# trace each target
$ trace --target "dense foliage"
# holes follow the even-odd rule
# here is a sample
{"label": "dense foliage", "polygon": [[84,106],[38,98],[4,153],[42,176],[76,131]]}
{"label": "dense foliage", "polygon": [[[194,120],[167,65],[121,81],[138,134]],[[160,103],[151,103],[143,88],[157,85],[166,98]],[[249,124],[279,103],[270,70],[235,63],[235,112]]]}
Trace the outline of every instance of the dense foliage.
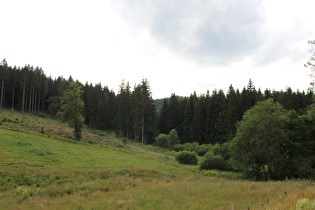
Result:
{"label": "dense foliage", "polygon": [[61,116],[62,120],[65,121],[69,122],[69,126],[74,128],[74,135],[75,139],[80,140],[82,135],[82,133],[83,123],[84,119],[82,115],[82,111],[84,106],[84,103],[81,98],[82,91],[80,86],[74,82],[70,82],[69,86],[64,93],[61,99],[61,111],[57,113],[59,114],[57,115]]}
{"label": "dense foliage", "polygon": [[195,152],[187,151],[182,151],[177,153],[176,152],[175,158],[179,163],[183,164],[192,165],[196,165],[198,162],[197,154]]}
{"label": "dense foliage", "polygon": [[[123,136],[140,140],[144,143],[153,143],[154,139],[158,132],[157,130],[156,117],[157,117],[156,110],[153,104],[152,94],[150,90],[150,86],[147,80],[143,79],[141,83],[135,86],[132,92],[128,82],[127,84],[122,83],[118,95],[107,87],[100,84],[93,85],[88,82],[84,85],[78,81],[74,81],[83,91],[81,98],[85,105],[83,111],[84,123],[89,127],[104,130],[115,130]],[[19,110],[23,112],[36,113],[48,113],[56,116],[58,112],[62,110],[61,103],[62,96],[73,80],[71,76],[67,79],[60,77],[53,79],[45,75],[42,68],[26,65],[23,67],[10,67],[4,58],[0,66],[1,95],[0,108],[9,108],[13,110]]]}
{"label": "dense foliage", "polygon": [[177,131],[174,129],[169,132],[169,135],[163,134],[162,133],[158,135],[155,139],[155,144],[160,147],[165,148],[171,149],[175,149],[175,144],[176,146],[179,142]]}
{"label": "dense foliage", "polygon": [[[290,87],[285,91],[265,90],[263,94],[260,90],[256,90],[251,80],[247,86],[241,91],[235,90],[231,84],[226,96],[222,90],[214,90],[211,95],[208,91],[205,95],[198,96],[195,92],[189,97],[179,97],[174,94],[168,99],[163,100],[163,104],[157,115],[148,81],[144,80],[139,84],[134,86],[133,90],[128,83],[122,82],[117,95],[107,87],[100,84],[93,85],[88,82],[84,85],[78,81],[75,82],[82,87],[83,93],[82,99],[85,105],[83,112],[86,126],[103,130],[117,130],[121,136],[140,140],[144,143],[153,143],[158,133],[168,134],[172,129],[176,129],[181,143],[192,142],[211,144],[227,142],[233,138],[236,131],[235,123],[242,119],[243,113],[257,102],[271,98],[283,105],[286,110],[294,110],[299,114],[305,114],[306,108],[312,104],[312,92],[293,91]],[[41,68],[28,65],[23,67],[9,66],[4,59],[0,66],[1,96],[1,107],[10,108],[32,113],[45,112],[56,115],[61,108],[60,98],[72,80],[71,76],[68,80],[61,77],[55,78],[47,77]]]}
{"label": "dense foliage", "polygon": [[[214,90],[211,95],[209,92],[207,94],[198,96],[194,93],[190,97],[178,98],[174,95],[172,96],[173,100],[164,100],[163,105],[159,112],[159,119],[158,126],[160,133],[169,133],[172,129],[176,129],[179,138],[182,144],[189,142],[197,142],[200,144],[214,144],[218,143],[221,144],[231,140],[235,136],[236,130],[236,122],[241,120],[245,111],[254,106],[257,102],[266,100],[272,98],[275,102],[279,102],[286,110],[294,110],[300,115],[307,114],[307,109],[313,102],[312,98],[314,94],[309,90],[307,93],[298,91],[294,92],[290,87],[285,91],[265,90],[263,94],[260,90],[256,90],[251,81],[250,81],[247,87],[240,92],[238,89],[236,91],[231,84],[226,95],[224,94],[223,90]],[[169,107],[172,107],[171,103],[175,104],[178,108],[173,110]]]}
{"label": "dense foliage", "polygon": [[239,162],[239,164],[243,165],[246,171],[251,170],[249,169],[256,170],[262,169],[264,178],[265,180],[265,164],[268,168],[268,177],[270,180],[270,167],[285,154],[280,150],[288,143],[288,137],[286,129],[287,116],[285,111],[279,103],[274,103],[272,99],[268,99],[268,100],[260,102],[245,113],[242,120],[237,125],[237,131],[236,135],[231,142],[231,149],[233,158]]}
{"label": "dense foliage", "polygon": [[200,164],[200,170],[209,170],[213,169],[222,170],[230,170],[231,168],[227,162],[219,155],[216,155],[210,151],[205,154]]}
{"label": "dense foliage", "polygon": [[[210,151],[217,155],[222,157],[224,161],[231,161],[231,154],[233,158],[233,166],[242,168],[249,173],[259,173],[266,168],[267,172],[271,177],[280,178],[287,176],[300,176],[307,177],[315,167],[314,155],[315,119],[315,107],[313,99],[314,93],[310,90],[306,92],[294,91],[289,87],[284,91],[279,91],[267,89],[263,92],[259,89],[257,90],[251,80],[241,91],[230,86],[226,94],[221,90],[214,90],[198,96],[195,92],[188,97],[180,97],[172,94],[170,98],[158,100],[160,110],[155,107],[148,80],[144,79],[133,87],[123,81],[119,87],[118,94],[101,84],[83,84],[78,81],[74,82],[71,76],[67,79],[60,77],[54,79],[46,76],[41,68],[28,65],[23,67],[9,66],[4,58],[0,66],[0,76],[1,88],[0,109],[4,107],[24,112],[57,115],[63,108],[62,100],[66,90],[74,83],[82,90],[81,99],[84,105],[82,114],[85,126],[102,130],[115,130],[120,136],[139,141],[144,144],[155,144],[178,151],[186,150],[193,151],[202,156]],[[249,149],[256,152],[249,159],[243,162],[241,155],[237,156],[235,152],[239,148],[232,144],[230,145],[232,139],[236,141],[249,141]],[[271,115],[260,116],[254,107],[255,103],[262,105],[266,103],[271,106],[275,104],[278,108]],[[278,127],[262,127],[260,122],[270,120],[263,118],[268,116],[272,119],[276,119],[279,115],[279,122],[274,125],[281,125],[275,135],[270,132]],[[251,139],[241,139],[239,133],[244,132],[250,130],[257,141],[253,143]],[[270,145],[276,149],[266,153]],[[262,150],[254,150],[258,147]]]}

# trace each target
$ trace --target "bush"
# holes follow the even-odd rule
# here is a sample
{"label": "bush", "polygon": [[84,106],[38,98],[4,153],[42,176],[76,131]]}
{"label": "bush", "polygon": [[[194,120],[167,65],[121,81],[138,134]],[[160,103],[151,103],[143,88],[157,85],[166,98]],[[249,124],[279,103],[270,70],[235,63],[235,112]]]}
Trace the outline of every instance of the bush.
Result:
{"label": "bush", "polygon": [[178,162],[182,164],[195,165],[198,163],[197,154],[195,152],[187,151],[183,151],[176,153],[175,158]]}
{"label": "bush", "polygon": [[4,117],[2,120],[2,122],[7,122],[8,121],[7,117]]}
{"label": "bush", "polygon": [[191,143],[186,143],[183,145],[185,150],[190,151],[196,151],[196,149],[199,145],[199,143],[195,142]]}
{"label": "bush", "polygon": [[212,147],[212,151],[215,155],[219,155],[219,156],[223,157],[224,160],[226,160],[230,159],[230,157],[229,144],[230,143],[226,142],[222,144],[221,145],[217,143]]}
{"label": "bush", "polygon": [[169,135],[163,134],[159,134],[155,139],[157,147],[158,146],[164,148],[169,148]]}
{"label": "bush", "polygon": [[63,132],[62,135],[64,138],[73,139],[74,138],[71,134],[67,132]]}
{"label": "bush", "polygon": [[126,145],[127,145],[127,138],[123,137],[125,138],[122,138],[122,143]]}
{"label": "bush", "polygon": [[41,134],[45,134],[45,131],[42,125],[40,132]]}
{"label": "bush", "polygon": [[183,150],[190,151],[194,151],[200,156],[204,156],[210,149],[212,145],[210,144],[204,144],[200,145],[196,142],[193,143],[177,144],[173,146],[173,149],[178,152],[181,151],[185,151]]}
{"label": "bush", "polygon": [[200,165],[200,170],[209,170],[213,169],[222,170],[229,170],[230,168],[228,163],[224,161],[224,160],[221,156],[215,155],[211,152],[207,152],[204,157]]}
{"label": "bush", "polygon": [[185,150],[184,149],[184,148],[182,144],[178,144],[174,145],[173,149],[177,152]]}
{"label": "bush", "polygon": [[175,145],[179,143],[179,140],[177,131],[174,129],[170,131],[169,134],[169,144],[170,148],[174,148]]}
{"label": "bush", "polygon": [[198,145],[200,146],[196,147],[196,153],[200,156],[204,156],[209,150],[211,145],[209,144],[201,144],[203,145]]}

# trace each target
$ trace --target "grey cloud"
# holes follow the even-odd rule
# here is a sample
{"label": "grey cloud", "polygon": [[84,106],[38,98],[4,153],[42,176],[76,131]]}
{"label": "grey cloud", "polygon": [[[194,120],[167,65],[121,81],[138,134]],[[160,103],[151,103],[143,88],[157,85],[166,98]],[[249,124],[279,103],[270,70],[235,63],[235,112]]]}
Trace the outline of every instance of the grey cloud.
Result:
{"label": "grey cloud", "polygon": [[264,41],[263,37],[260,33],[260,27],[263,23],[263,19],[261,15],[261,1],[229,0],[231,1],[202,0],[198,1],[186,0],[164,1],[166,0],[150,1],[140,1],[133,1],[127,0],[125,4],[125,16],[127,20],[132,22],[139,27],[149,28],[152,36],[168,47],[176,52],[202,62],[210,63],[219,65],[232,62],[248,54],[253,50],[258,48]]}
{"label": "grey cloud", "polygon": [[255,60],[257,65],[261,66],[265,65],[269,65],[271,63],[276,62],[281,59],[289,57],[291,62],[297,62],[305,57],[307,53],[306,49],[300,49],[295,46],[296,42],[300,41],[305,42],[305,46],[307,46],[307,41],[306,37],[311,37],[313,33],[308,29],[306,29],[300,21],[296,20],[292,22],[291,28],[284,30],[280,33],[275,32],[271,31],[266,36],[268,39],[261,48],[253,53],[252,56]]}
{"label": "grey cloud", "polygon": [[229,7],[224,11],[212,14],[209,14],[203,25],[196,31],[195,35],[200,42],[199,46],[193,50],[202,57],[206,56],[210,56],[212,61],[223,62],[235,61],[245,55],[247,55],[253,50],[258,48],[263,42],[263,38],[259,32],[260,26],[262,23],[262,19],[259,15],[255,6],[249,6],[242,3],[240,3],[232,7]]}

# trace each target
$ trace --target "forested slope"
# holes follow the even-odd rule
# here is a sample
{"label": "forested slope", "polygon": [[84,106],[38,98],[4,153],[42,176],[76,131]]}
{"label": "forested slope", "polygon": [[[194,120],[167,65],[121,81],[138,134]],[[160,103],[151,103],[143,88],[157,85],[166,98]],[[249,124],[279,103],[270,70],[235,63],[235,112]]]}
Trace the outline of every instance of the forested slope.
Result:
{"label": "forested slope", "polygon": [[[89,127],[104,130],[116,130],[120,135],[146,143],[153,143],[156,136],[160,133],[167,133],[173,129],[177,130],[181,143],[189,142],[208,143],[223,143],[232,139],[236,131],[235,123],[241,119],[245,111],[260,101],[272,98],[277,102],[281,103],[286,110],[294,110],[301,114],[305,114],[308,106],[312,104],[313,92],[295,91],[288,87],[285,91],[281,91],[267,89],[263,91],[255,88],[252,80],[241,90],[235,90],[231,84],[226,94],[223,90],[214,90],[198,96],[195,92],[188,97],[178,97],[172,94],[170,98],[164,100],[160,111],[155,108],[149,83],[145,78],[140,83],[131,88],[128,82],[122,81],[118,93],[101,84],[83,83],[76,81],[83,89],[82,99],[85,104],[83,115],[85,119],[85,124]],[[47,77],[41,67],[35,67],[28,65],[21,67],[9,66],[4,59],[0,66],[1,96],[1,107],[19,110],[30,113],[49,113],[56,116],[61,104],[60,99],[72,80],[71,76],[67,80],[61,76],[57,78]]]}

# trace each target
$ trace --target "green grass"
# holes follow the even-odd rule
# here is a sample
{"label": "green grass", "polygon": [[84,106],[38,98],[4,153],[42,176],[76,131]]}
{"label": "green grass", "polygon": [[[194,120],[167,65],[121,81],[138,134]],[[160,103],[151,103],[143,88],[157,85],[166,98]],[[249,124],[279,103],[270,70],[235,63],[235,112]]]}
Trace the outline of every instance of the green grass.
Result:
{"label": "green grass", "polygon": [[[85,128],[84,141],[78,142],[68,138],[59,133],[61,127],[66,132],[71,133],[71,129],[66,125],[52,119],[42,119],[35,116],[7,111],[0,114],[0,209],[230,209],[231,201],[236,209],[279,209],[295,209],[296,205],[304,205],[312,208],[315,195],[313,186],[309,186],[309,181],[279,182],[253,182],[245,180],[238,180],[238,173],[225,172],[221,174],[214,171],[204,172],[198,172],[198,166],[184,166],[179,164],[172,158],[159,156],[131,148],[112,141],[109,137],[112,132],[105,132]],[[146,149],[164,153],[158,149],[154,150],[153,146],[145,146]],[[42,126],[45,132],[40,132]],[[46,132],[50,132],[49,137]],[[18,118],[18,122],[14,122]]]}
{"label": "green grass", "polygon": [[134,140],[128,140],[127,143],[144,149],[147,150],[162,154],[169,156],[175,156],[176,151],[171,151],[168,149],[166,149],[159,147],[151,145],[143,145],[142,143],[133,141]]}

